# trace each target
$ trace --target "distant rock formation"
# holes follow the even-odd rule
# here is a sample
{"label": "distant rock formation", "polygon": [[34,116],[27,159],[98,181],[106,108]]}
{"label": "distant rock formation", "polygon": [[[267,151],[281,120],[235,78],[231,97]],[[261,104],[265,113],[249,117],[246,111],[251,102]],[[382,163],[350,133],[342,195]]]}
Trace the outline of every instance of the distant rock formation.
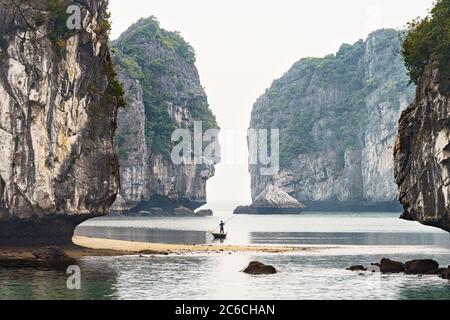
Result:
{"label": "distant rock formation", "polygon": [[369,35],[366,41],[361,40],[352,45],[344,44],[336,54],[320,58],[306,58],[299,61],[281,78],[274,81],[272,85],[254,104],[250,126],[255,129],[280,129],[280,145],[281,171],[273,176],[260,175],[260,165],[250,165],[252,196],[254,200],[269,184],[280,188],[312,210],[353,211],[401,211],[401,207],[396,199],[396,187],[393,171],[394,163],[392,154],[396,136],[400,114],[414,98],[414,85],[408,86],[409,81],[403,59],[400,53],[400,37],[397,31],[388,29],[375,31]]}
{"label": "distant rock formation", "polygon": [[74,2],[70,1],[47,1],[43,0],[23,1],[0,0],[0,241],[11,241],[17,244],[21,240],[49,242],[70,241],[76,225],[90,218],[106,214],[116,197],[119,186],[119,169],[113,141],[116,127],[117,110],[123,99],[121,88],[114,77],[114,71],[109,52],[106,7],[107,1],[75,1],[81,9],[82,30],[70,31],[59,26],[62,22],[60,12],[66,12],[66,7]]}
{"label": "distant rock formation", "polygon": [[191,164],[173,165],[170,155],[172,146],[171,135],[176,128],[193,129],[194,121],[202,121],[204,131],[211,128],[217,128],[215,117],[210,110],[205,92],[201,84],[195,62],[195,54],[193,48],[177,33],[161,29],[155,17],[141,19],[121,35],[113,44],[115,54],[114,59],[117,66],[118,77],[125,87],[127,107],[119,111],[116,143],[120,162],[121,190],[112,210],[129,214],[156,211],[150,209],[159,208],[169,214],[176,214],[175,210],[179,207],[183,207],[194,210],[206,204],[206,183],[215,173],[214,163],[205,159],[204,164]]}
{"label": "distant rock formation", "polygon": [[266,188],[255,200],[252,205],[248,206],[241,206],[237,208],[234,212],[236,214],[296,214],[300,213],[304,210],[305,206],[279,188],[270,185],[266,187]]}

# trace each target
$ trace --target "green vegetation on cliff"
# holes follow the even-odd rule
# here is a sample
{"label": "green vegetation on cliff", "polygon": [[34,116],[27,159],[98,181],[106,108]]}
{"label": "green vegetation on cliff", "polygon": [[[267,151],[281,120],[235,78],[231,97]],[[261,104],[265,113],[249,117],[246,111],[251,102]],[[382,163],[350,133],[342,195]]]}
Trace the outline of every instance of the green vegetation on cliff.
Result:
{"label": "green vegetation on cliff", "polygon": [[[67,27],[67,22],[70,16],[67,12],[68,5],[72,5],[76,4],[66,0],[44,0],[44,3],[49,14],[43,14],[42,12],[38,12],[33,16],[33,20],[37,28],[47,23],[48,37],[52,43],[56,54],[59,58],[63,54],[63,50],[65,46],[67,37],[79,31],[80,30],[69,30]],[[100,12],[102,19],[100,27],[93,31],[99,35],[107,38],[111,30],[111,24],[110,20],[111,16],[109,9],[109,0],[103,0],[102,9]]]}
{"label": "green vegetation on cliff", "polygon": [[409,74],[412,82],[417,84],[423,73],[425,67],[430,61],[430,59],[435,59],[445,76],[450,76],[450,0],[438,0],[427,17],[423,19],[418,18],[409,23],[402,51]]}
{"label": "green vegetation on cliff", "polygon": [[197,71],[195,67],[195,51],[177,32],[169,32],[161,28],[156,18],[152,17],[146,19],[142,19],[135,24],[118,39],[113,44],[115,48],[117,63],[123,67],[129,77],[140,81],[143,91],[143,96],[145,107],[146,121],[145,130],[147,142],[156,153],[168,156],[172,146],[170,139],[176,125],[169,115],[168,108],[172,106],[186,106],[194,119],[203,121],[204,129],[217,128],[216,120],[210,109],[205,95],[202,88],[199,89],[199,83]]}
{"label": "green vegetation on cliff", "polygon": [[367,41],[360,40],[352,45],[344,44],[337,53],[321,58],[306,58],[299,61],[280,79],[276,80],[266,92],[255,104],[252,116],[252,127],[257,128],[280,128],[280,147],[281,165],[287,169],[299,155],[316,152],[333,151],[341,158],[338,162],[343,164],[345,150],[361,148],[363,133],[367,124],[367,116],[376,105],[389,105],[399,110],[400,99],[399,92],[403,93],[407,91],[413,92],[413,88],[407,89],[408,81],[406,72],[400,52],[401,46],[398,32],[394,30],[380,30],[372,34]]}

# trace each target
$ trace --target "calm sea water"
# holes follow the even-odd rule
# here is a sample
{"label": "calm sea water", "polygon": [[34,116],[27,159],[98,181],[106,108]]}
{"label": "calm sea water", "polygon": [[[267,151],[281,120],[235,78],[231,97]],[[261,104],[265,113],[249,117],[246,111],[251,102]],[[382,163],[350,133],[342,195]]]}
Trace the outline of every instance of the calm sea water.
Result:
{"label": "calm sea water", "polygon": [[[260,245],[293,245],[326,246],[328,250],[299,254],[277,254],[229,253],[136,257],[102,257],[83,258],[78,262],[82,272],[82,290],[69,292],[66,287],[67,276],[64,271],[16,268],[0,269],[0,298],[5,299],[223,299],[450,299],[450,283],[435,276],[414,276],[355,273],[344,270],[354,264],[369,264],[386,257],[402,261],[424,258],[433,258],[445,266],[450,265],[450,235],[437,229],[398,219],[398,214],[385,213],[307,213],[299,216],[237,216],[227,223],[229,238],[224,244]],[[196,218],[105,218],[92,220],[77,228],[77,235],[136,241],[197,244],[214,243],[208,232],[215,228],[221,219],[228,220],[232,215],[220,212],[216,217]],[[240,272],[249,262],[256,260],[273,265],[281,272],[272,276],[249,276]]]}

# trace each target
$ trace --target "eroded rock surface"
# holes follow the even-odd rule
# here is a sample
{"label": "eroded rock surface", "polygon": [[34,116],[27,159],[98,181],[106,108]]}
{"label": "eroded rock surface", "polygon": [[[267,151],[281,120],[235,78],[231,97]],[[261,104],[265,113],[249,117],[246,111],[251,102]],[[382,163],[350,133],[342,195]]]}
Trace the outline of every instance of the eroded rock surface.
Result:
{"label": "eroded rock surface", "polygon": [[407,109],[403,113],[400,120],[397,142],[395,146],[395,174],[397,183],[399,187],[398,196],[404,208],[403,219],[418,221],[424,224],[440,228],[450,232],[450,98],[449,78],[443,76],[441,71],[435,67],[435,62],[431,61],[425,70],[418,87],[415,102]]}
{"label": "eroded rock surface", "polygon": [[400,53],[400,38],[398,32],[389,29],[372,32],[365,41],[361,40],[352,45],[344,44],[336,54],[320,58],[306,58],[299,61],[281,78],[274,81],[272,85],[254,104],[250,127],[257,129],[280,129],[280,145],[281,169],[279,173],[272,176],[261,175],[261,165],[250,165],[252,196],[254,200],[269,184],[280,188],[307,206],[309,210],[342,211],[402,211],[396,197],[396,187],[393,170],[394,164],[392,153],[396,138],[400,114],[414,99],[414,85],[408,86],[409,81],[403,59]]}
{"label": "eroded rock surface", "polygon": [[209,108],[205,92],[201,84],[195,62],[194,50],[181,37],[178,33],[169,32],[161,28],[154,18],[140,20],[120,36],[113,44],[115,48],[115,58],[119,79],[123,82],[126,94],[127,107],[119,112],[116,142],[121,166],[121,191],[112,210],[130,214],[142,211],[148,211],[156,206],[173,215],[178,207],[185,207],[193,211],[206,203],[206,183],[215,173],[214,162],[204,158],[202,164],[187,163],[179,165],[172,162],[170,154],[172,146],[170,140],[173,129],[184,128],[193,129],[195,121],[201,121],[203,130],[217,127],[214,115]]}
{"label": "eroded rock surface", "polygon": [[1,240],[45,238],[69,240],[76,225],[89,218],[105,214],[115,199],[119,185],[119,169],[113,141],[116,124],[119,93],[115,81],[107,43],[108,39],[105,27],[105,1],[63,1],[59,4],[64,13],[69,4],[77,4],[81,9],[83,30],[61,31],[60,24],[66,22],[43,0],[14,1],[0,0],[0,236]]}

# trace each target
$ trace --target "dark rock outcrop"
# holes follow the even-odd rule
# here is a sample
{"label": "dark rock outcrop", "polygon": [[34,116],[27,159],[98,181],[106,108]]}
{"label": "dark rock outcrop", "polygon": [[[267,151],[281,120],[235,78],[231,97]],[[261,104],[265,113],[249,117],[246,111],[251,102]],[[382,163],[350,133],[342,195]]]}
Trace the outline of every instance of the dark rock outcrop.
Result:
{"label": "dark rock outcrop", "polygon": [[414,260],[405,263],[405,273],[408,274],[417,274],[419,275],[432,274],[439,270],[439,263],[433,260]]}
{"label": "dark rock outcrop", "polygon": [[196,212],[196,216],[213,216],[214,213],[213,212],[211,209],[205,209],[203,210],[198,210],[200,211]]}
{"label": "dark rock outcrop", "polygon": [[117,110],[122,98],[120,88],[114,77],[113,67],[110,59],[106,26],[106,1],[61,1],[56,3],[64,13],[68,5],[75,4],[81,8],[82,29],[70,31],[55,27],[63,23],[54,8],[50,10],[49,1],[41,0],[14,1],[10,0],[0,0],[0,241],[24,241],[29,240],[70,241],[76,225],[92,217],[106,214],[117,195],[119,184],[119,169],[113,141],[116,124]]}
{"label": "dark rock outcrop", "polygon": [[447,279],[450,280],[450,267],[449,265],[448,269],[442,271],[441,276],[443,279]]}
{"label": "dark rock outcrop", "polygon": [[243,272],[247,274],[254,275],[267,275],[276,274],[277,272],[276,268],[272,266],[269,266],[259,262],[255,261],[256,262],[251,262],[249,265]]}
{"label": "dark rock outcrop", "polygon": [[382,259],[380,263],[380,269],[381,273],[389,274],[390,273],[400,273],[404,272],[405,268],[405,266],[403,263],[390,260],[391,259]]}
{"label": "dark rock outcrop", "polygon": [[192,210],[182,206],[175,209],[175,215],[178,216],[194,216],[195,214],[196,213]]}
{"label": "dark rock outcrop", "polygon": [[423,224],[440,228],[450,232],[450,98],[449,78],[444,77],[434,61],[431,61],[425,69],[417,89],[416,101],[404,111],[400,119],[398,136],[395,148],[395,174],[397,183],[399,187],[398,196],[404,208],[403,219],[421,222]]}
{"label": "dark rock outcrop", "polygon": [[361,265],[354,265],[356,266],[352,266],[346,269],[346,270],[351,271],[365,271],[369,270],[365,267]]}
{"label": "dark rock outcrop", "polygon": [[346,270],[351,271],[356,271],[360,272],[364,271],[375,272],[380,272],[386,274],[394,274],[403,273],[409,275],[438,275],[445,279],[447,279],[449,275],[448,270],[449,272],[450,268],[440,268],[439,263],[435,261],[430,259],[424,260],[417,260],[409,261],[404,264],[400,262],[393,261],[389,259],[383,258],[380,263],[375,263],[371,264],[368,268],[362,265],[356,265],[346,269]]}
{"label": "dark rock outcrop", "polygon": [[248,206],[241,206],[235,209],[234,214],[297,214],[302,212],[305,208],[305,206],[279,188],[269,185],[255,200],[252,205]]}

